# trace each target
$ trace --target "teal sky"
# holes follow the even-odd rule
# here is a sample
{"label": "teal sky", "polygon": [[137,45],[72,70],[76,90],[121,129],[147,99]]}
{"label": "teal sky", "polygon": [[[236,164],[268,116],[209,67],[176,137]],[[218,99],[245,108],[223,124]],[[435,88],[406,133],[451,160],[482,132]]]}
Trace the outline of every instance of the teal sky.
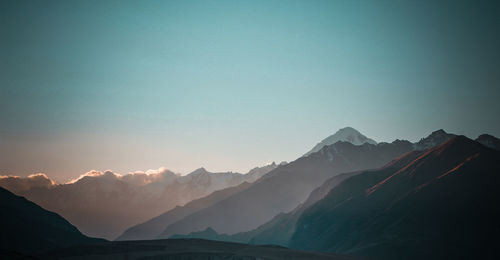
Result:
{"label": "teal sky", "polygon": [[246,171],[253,167],[273,161],[294,160],[324,138],[342,127],[351,126],[377,141],[391,141],[399,137],[415,141],[439,128],[474,138],[484,132],[500,137],[500,6],[492,1],[169,1],[0,1],[0,174],[24,175],[42,171],[62,182],[92,169],[110,169],[122,173],[164,166],[174,171],[185,173],[202,166],[212,171]]}

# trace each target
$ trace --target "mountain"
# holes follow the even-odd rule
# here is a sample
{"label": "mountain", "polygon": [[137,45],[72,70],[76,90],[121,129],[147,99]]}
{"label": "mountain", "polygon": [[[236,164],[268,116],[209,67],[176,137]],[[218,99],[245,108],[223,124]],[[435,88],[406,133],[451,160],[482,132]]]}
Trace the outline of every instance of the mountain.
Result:
{"label": "mountain", "polygon": [[12,251],[23,253],[35,253],[56,248],[82,244],[103,242],[105,240],[90,238],[85,236],[76,228],[58,214],[48,211],[22,197],[17,196],[5,189],[0,188],[0,220],[2,224],[2,230],[0,233],[0,250],[5,252]]}
{"label": "mountain", "polygon": [[54,250],[46,254],[36,255],[40,259],[79,259],[83,260],[92,259],[126,259],[133,260],[137,259],[164,260],[200,260],[207,259],[220,260],[224,259],[245,260],[283,259],[292,260],[307,260],[311,259],[322,260],[352,260],[360,258],[348,256],[324,253],[299,251],[273,245],[261,246],[196,239],[169,239],[165,240],[122,241],[117,241],[92,245],[86,245]]}
{"label": "mountain", "polygon": [[417,141],[414,145],[414,149],[417,150],[424,150],[435,147],[436,146],[444,143],[457,135],[451,134],[450,134],[441,129],[436,131],[435,131],[425,138],[422,138],[418,143]]}
{"label": "mountain", "polygon": [[488,147],[496,150],[500,150],[500,139],[497,138],[491,135],[486,134],[482,134],[475,140],[478,142]]}
{"label": "mountain", "polygon": [[380,169],[367,171],[351,177],[332,189],[326,196],[304,211],[299,218],[289,244],[292,248],[351,254],[376,259],[498,259],[500,253],[496,248],[500,240],[500,210],[497,205],[500,200],[500,163],[500,152],[486,147],[463,136],[457,136],[439,146],[423,151],[413,151]]}
{"label": "mountain", "polygon": [[[279,166],[274,162],[270,164],[262,167],[256,167],[250,170],[246,175],[246,182],[240,185],[216,191],[207,196],[190,202],[183,206],[178,206],[173,209],[167,211],[160,215],[140,224],[128,228],[123,234],[116,238],[116,240],[134,240],[153,239],[159,236],[165,227],[191,214],[208,207],[237,193],[249,187],[250,183],[247,182],[254,182],[265,174]],[[193,173],[197,175],[203,174],[204,169],[199,169]],[[280,165],[285,165],[285,162],[281,162]]]}
{"label": "mountain", "polygon": [[227,172],[212,173],[203,168],[198,169],[184,176],[176,174],[164,168],[142,172],[120,175],[110,171],[101,172],[97,171],[91,171],[66,184],[56,184],[44,174],[31,175],[25,178],[6,176],[0,177],[0,186],[28,199],[47,209],[58,213],[75,225],[86,235],[114,239],[130,226],[143,222],[166,211],[187,203],[195,199],[204,197],[217,190],[239,185],[245,182],[253,182],[269,171],[277,167],[276,163],[253,169],[247,174]]}
{"label": "mountain", "polygon": [[323,147],[319,152],[300,158],[295,161],[277,168],[265,175],[248,188],[167,226],[159,238],[167,238],[175,234],[188,234],[192,232],[202,231],[209,227],[220,233],[232,234],[240,232],[252,230],[265,223],[281,212],[289,212],[306,200],[310,193],[327,179],[342,173],[368,169],[382,166],[394,158],[412,150],[412,144],[407,141],[396,141],[392,143],[383,143],[375,145],[367,143],[357,146],[347,142],[338,142],[333,145]]}
{"label": "mountain", "polygon": [[277,164],[274,162],[273,162],[270,164],[260,167],[256,167],[250,170],[246,175],[246,182],[248,182],[253,183],[264,175],[273,170],[279,166],[285,165],[288,163],[284,161],[280,162],[282,163]]}
{"label": "mountain", "polygon": [[309,196],[304,203],[302,203],[289,213],[280,213],[268,222],[251,231],[243,232],[232,235],[222,234],[217,233],[216,231],[209,227],[203,231],[193,232],[187,235],[182,235],[176,234],[170,238],[197,238],[214,240],[232,242],[236,242],[263,245],[270,244],[284,246],[288,246],[291,237],[296,229],[296,224],[303,211],[321,199],[324,198],[331,189],[338,185],[344,180],[359,173],[360,172],[352,172],[350,173],[340,174],[329,179],[319,187],[314,190]]}
{"label": "mountain", "polygon": [[[255,244],[275,244],[284,246],[288,246],[291,238],[296,229],[296,223],[303,212],[317,201],[321,199],[334,187],[349,177],[359,174],[361,172],[351,172],[338,175],[328,180],[322,185],[311,193],[306,201],[290,212],[277,214],[273,219],[252,230],[231,235],[224,234],[220,234],[211,228],[202,231],[194,232],[187,234],[178,234],[173,237],[180,238],[199,238],[248,243]],[[427,145],[436,144],[443,144],[440,142],[445,142],[456,135],[446,133],[441,129],[432,133],[415,144],[411,144],[406,141],[396,140],[392,144],[403,144],[412,147],[408,149],[420,149]],[[400,158],[396,159],[389,164],[393,167],[400,165],[404,160]],[[387,143],[380,143],[379,146],[389,145]]]}
{"label": "mountain", "polygon": [[365,143],[373,144],[373,145],[377,144],[373,139],[368,138],[355,129],[351,127],[346,127],[341,129],[340,129],[334,134],[329,136],[316,145],[308,152],[303,156],[307,156],[311,154],[319,151],[325,146],[331,145],[336,143],[340,141],[348,142],[354,145],[361,145]]}
{"label": "mountain", "polygon": [[227,198],[247,188],[252,184],[246,182],[240,185],[213,192],[209,195],[200,199],[194,200],[183,206],[178,206],[160,215],[145,222],[129,228],[115,240],[145,240],[157,238],[166,226],[180,220],[189,215],[200,210],[213,205],[218,202]]}
{"label": "mountain", "polygon": [[346,179],[360,173],[358,172],[351,172],[338,175],[331,178],[326,181],[319,187],[314,190],[309,196],[305,202],[301,204],[291,212],[279,214],[273,218],[270,222],[260,226],[256,229],[245,233],[236,234],[226,241],[232,241],[235,239],[238,241],[254,244],[273,244],[285,246],[288,246],[291,237],[296,229],[296,223],[303,212],[312,205],[326,196],[330,190],[337,186]]}

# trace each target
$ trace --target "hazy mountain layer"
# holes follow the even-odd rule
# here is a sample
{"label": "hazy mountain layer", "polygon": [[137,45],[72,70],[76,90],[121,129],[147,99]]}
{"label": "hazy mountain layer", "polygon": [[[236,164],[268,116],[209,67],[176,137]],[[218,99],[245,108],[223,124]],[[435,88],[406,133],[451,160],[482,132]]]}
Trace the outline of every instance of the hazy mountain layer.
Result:
{"label": "hazy mountain layer", "polygon": [[128,229],[115,240],[139,240],[154,239],[159,236],[161,232],[165,229],[165,227],[175,222],[180,220],[189,215],[200,210],[210,206],[239,192],[247,188],[252,184],[246,182],[240,185],[213,192],[209,195],[203,198],[192,201],[183,206],[178,206],[148,221],[132,227]]}
{"label": "hazy mountain layer", "polygon": [[270,221],[253,230],[239,233],[233,235],[219,234],[210,227],[202,231],[197,232],[193,232],[187,235],[175,235],[170,238],[197,238],[214,240],[246,243],[263,245],[270,244],[285,246],[288,246],[291,237],[296,229],[296,224],[303,211],[325,196],[329,193],[331,189],[338,185],[344,180],[359,173],[360,172],[352,172],[338,175],[329,179],[322,185],[314,190],[309,196],[305,202],[301,204],[291,212],[278,214]]}
{"label": "hazy mountain layer", "polygon": [[253,182],[269,171],[277,167],[274,163],[263,167],[253,169],[247,174],[242,174],[229,172],[221,173],[212,173],[200,168],[185,176],[181,176],[165,169],[155,171],[141,172],[121,176],[110,171],[102,172],[92,171],[67,184],[56,184],[43,174],[34,175],[24,178],[4,176],[0,178],[0,186],[4,187],[35,202],[46,209],[56,212],[76,226],[85,234],[110,239],[114,239],[128,227],[145,221],[175,207],[205,196],[217,190],[239,185],[244,182]]}

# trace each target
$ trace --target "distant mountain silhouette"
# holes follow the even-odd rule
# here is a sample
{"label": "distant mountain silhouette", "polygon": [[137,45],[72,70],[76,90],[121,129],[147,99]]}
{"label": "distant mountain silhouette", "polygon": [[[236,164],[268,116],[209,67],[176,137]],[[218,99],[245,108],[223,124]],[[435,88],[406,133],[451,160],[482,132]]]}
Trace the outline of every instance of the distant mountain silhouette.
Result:
{"label": "distant mountain silhouette", "polygon": [[22,197],[16,195],[0,187],[0,221],[2,224],[0,235],[0,250],[2,254],[10,252],[10,256],[16,256],[15,252],[32,254],[52,249],[80,244],[99,243],[105,241],[101,239],[90,238],[84,235],[76,228],[58,214],[48,211]]}
{"label": "distant mountain silhouette", "polygon": [[274,163],[261,167],[257,167],[244,174],[229,172],[212,173],[202,167],[185,176],[178,175],[164,168],[154,171],[135,173],[121,176],[109,171],[102,172],[92,171],[85,174],[71,183],[63,184],[56,184],[44,174],[33,175],[26,178],[12,177],[0,177],[0,186],[27,198],[47,209],[62,215],[81,230],[84,234],[109,239],[114,239],[130,226],[143,222],[166,211],[194,200],[208,195],[214,191],[239,185],[245,182],[252,182],[278,166]]}
{"label": "distant mountain silhouette", "polygon": [[500,228],[499,224],[500,212],[498,205],[500,198],[500,153],[462,136],[457,136],[440,146],[424,151],[417,151],[410,153],[380,169],[367,171],[347,179],[330,191],[327,196],[304,211],[299,218],[293,235],[289,244],[292,248],[351,254],[377,259],[497,259],[500,255],[497,249],[500,239]]}

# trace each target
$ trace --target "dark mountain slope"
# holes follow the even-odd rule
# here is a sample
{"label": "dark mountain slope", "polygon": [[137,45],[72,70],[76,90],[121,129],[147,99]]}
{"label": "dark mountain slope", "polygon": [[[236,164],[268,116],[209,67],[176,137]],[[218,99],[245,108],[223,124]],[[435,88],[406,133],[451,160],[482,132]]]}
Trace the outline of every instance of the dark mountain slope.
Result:
{"label": "dark mountain slope", "polygon": [[488,148],[463,136],[457,136],[444,144],[426,151],[410,153],[384,168],[376,171],[368,171],[350,178],[335,188],[323,199],[304,211],[297,223],[297,230],[293,235],[290,244],[293,248],[351,254],[381,259],[448,259],[461,258],[490,259],[500,255],[495,249],[500,241],[500,210],[497,205],[500,200],[500,163],[500,152]]}
{"label": "dark mountain slope", "polygon": [[85,236],[76,228],[58,214],[45,210],[34,203],[12,193],[0,187],[0,220],[2,224],[2,229],[0,233],[0,250],[5,251],[14,251],[26,253],[32,253],[62,247],[79,244],[103,242],[105,240],[90,238]]}

